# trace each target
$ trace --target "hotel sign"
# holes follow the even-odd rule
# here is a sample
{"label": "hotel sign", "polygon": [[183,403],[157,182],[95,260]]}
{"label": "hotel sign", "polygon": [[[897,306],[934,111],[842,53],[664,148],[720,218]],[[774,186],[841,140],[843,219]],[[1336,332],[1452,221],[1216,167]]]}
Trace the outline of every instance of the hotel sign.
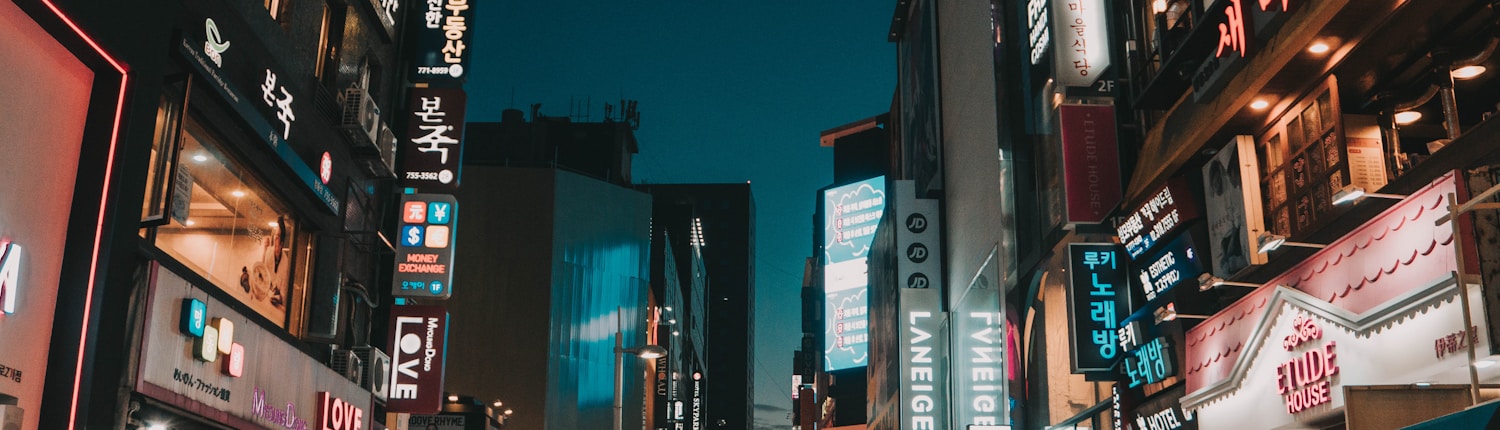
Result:
{"label": "hotel sign", "polygon": [[398,232],[395,261],[396,265],[392,278],[394,296],[405,297],[447,299],[451,294],[453,251],[456,238],[456,219],[457,201],[452,195],[440,194],[403,194],[401,204],[401,222]]}

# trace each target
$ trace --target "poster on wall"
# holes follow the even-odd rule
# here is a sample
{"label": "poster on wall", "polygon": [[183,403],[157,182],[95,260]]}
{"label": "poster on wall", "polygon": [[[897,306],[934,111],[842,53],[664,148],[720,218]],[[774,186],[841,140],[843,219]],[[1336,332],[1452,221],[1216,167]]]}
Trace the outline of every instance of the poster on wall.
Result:
{"label": "poster on wall", "polygon": [[886,204],[885,177],[881,176],[823,191],[824,239],[825,346],[825,370],[835,370],[868,365],[868,259],[872,244]]}
{"label": "poster on wall", "polygon": [[1209,222],[1209,248],[1211,252],[1212,274],[1222,278],[1230,278],[1251,265],[1265,264],[1267,255],[1259,253],[1255,243],[1259,234],[1265,231],[1261,206],[1260,183],[1253,136],[1236,136],[1211,159],[1202,169],[1206,210]]}

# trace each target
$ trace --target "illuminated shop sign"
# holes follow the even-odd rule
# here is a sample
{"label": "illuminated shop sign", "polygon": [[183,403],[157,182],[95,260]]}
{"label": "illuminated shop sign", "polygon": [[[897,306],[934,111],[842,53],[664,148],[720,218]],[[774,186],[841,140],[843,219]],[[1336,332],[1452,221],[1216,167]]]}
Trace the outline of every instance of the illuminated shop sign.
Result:
{"label": "illuminated shop sign", "polygon": [[1145,384],[1152,384],[1162,382],[1165,378],[1176,375],[1176,368],[1172,349],[1166,338],[1159,337],[1143,344],[1135,350],[1125,354],[1122,359],[1120,372],[1127,378],[1128,388],[1135,388]]}
{"label": "illuminated shop sign", "polygon": [[1072,347],[1073,373],[1109,371],[1119,357],[1118,330],[1120,320],[1131,312],[1125,262],[1121,261],[1123,253],[1115,243],[1071,243],[1069,247],[1069,269],[1071,284],[1068,293],[1070,315],[1069,319],[1073,334]]}
{"label": "illuminated shop sign", "polygon": [[1226,82],[1224,76],[1242,67],[1245,59],[1254,55],[1255,49],[1251,42],[1268,40],[1304,1],[1282,0],[1229,0],[1222,9],[1205,8],[1206,20],[1201,24],[1219,30],[1208,35],[1216,38],[1214,54],[1205,59],[1192,78],[1195,100],[1201,100],[1204,94],[1216,93]]}
{"label": "illuminated shop sign", "polygon": [[1147,301],[1155,299],[1186,280],[1196,282],[1196,277],[1204,272],[1204,265],[1200,253],[1195,250],[1191,234],[1185,234],[1170,242],[1153,255],[1132,264],[1135,269],[1135,280],[1138,286],[1145,294]]}
{"label": "illuminated shop sign", "polygon": [[224,375],[235,377],[242,376],[245,365],[245,347],[234,341],[235,333],[233,321],[223,318],[208,318],[207,305],[202,301],[192,298],[182,299],[181,310],[181,332],[194,340],[191,355],[196,359],[205,362],[217,362],[221,355],[225,357],[221,370]]}
{"label": "illuminated shop sign", "polygon": [[457,201],[452,195],[438,194],[403,194],[401,204],[402,216],[398,234],[395,259],[396,265],[393,275],[393,296],[447,299],[451,295],[453,250],[455,246]]}
{"label": "illuminated shop sign", "polygon": [[1197,218],[1199,214],[1195,202],[1190,200],[1185,181],[1180,176],[1159,189],[1144,203],[1130,212],[1125,220],[1117,228],[1117,234],[1132,260],[1147,251],[1162,239],[1179,230],[1181,226]]}
{"label": "illuminated shop sign", "polygon": [[[397,21],[403,1],[401,0],[368,0],[373,9],[384,32],[384,36],[389,40],[394,38],[396,34]],[[407,0],[408,3],[413,0]]]}
{"label": "illuminated shop sign", "polygon": [[1090,87],[1110,65],[1108,42],[1109,31],[1104,2],[1095,0],[1052,0],[1054,17],[1052,38],[1055,44],[1054,65],[1058,83],[1065,86],[1080,87]]}
{"label": "illuminated shop sign", "polygon": [[894,182],[893,192],[897,201],[894,207],[896,219],[902,223],[896,231],[896,252],[900,252],[897,265],[897,281],[906,288],[933,288],[942,286],[941,230],[938,203],[933,199],[919,199],[916,194],[914,181],[902,180]]}
{"label": "illuminated shop sign", "polygon": [[427,0],[413,7],[411,12],[415,17],[415,25],[407,27],[416,33],[414,47],[415,53],[411,78],[412,82],[463,82],[472,51],[469,46],[475,14],[473,8],[474,0]]}
{"label": "illuminated shop sign", "polygon": [[1107,215],[1118,206],[1122,195],[1114,112],[1114,107],[1109,105],[1061,105],[1059,109],[1060,132],[1063,149],[1064,177],[1064,193],[1066,197],[1066,222],[1071,224],[1082,223],[1096,224],[1105,220]]}
{"label": "illuminated shop sign", "polygon": [[1027,0],[1027,20],[1029,31],[1030,63],[1037,66],[1046,54],[1048,48],[1052,46],[1050,33],[1051,25],[1049,18],[1050,12],[1048,4],[1050,0]]}
{"label": "illuminated shop sign", "polygon": [[466,421],[464,416],[460,415],[411,415],[408,419],[407,428],[411,430],[462,430],[466,429]]}
{"label": "illuminated shop sign", "polygon": [[825,371],[868,365],[868,285],[867,262],[873,239],[886,205],[885,177],[881,176],[824,191],[823,208],[825,216],[824,224],[825,352]]}
{"label": "illuminated shop sign", "polygon": [[1339,373],[1336,351],[1336,342],[1331,341],[1308,348],[1302,346],[1322,339],[1322,329],[1308,316],[1300,315],[1292,322],[1293,333],[1283,338],[1282,346],[1286,351],[1293,352],[1301,350],[1306,351],[1279,364],[1275,370],[1277,392],[1283,396],[1288,414],[1294,414],[1331,401],[1330,386],[1333,377]]}
{"label": "illuminated shop sign", "polygon": [[400,412],[429,414],[438,412],[444,399],[442,391],[445,365],[448,315],[446,308],[439,306],[396,306],[392,308],[391,345],[391,361],[394,365],[389,384],[390,390],[386,404],[388,412]]}
{"label": "illuminated shop sign", "polygon": [[318,426],[315,430],[359,430],[363,428],[364,415],[364,409],[335,396],[328,392],[318,392],[319,407],[317,412]]}
{"label": "illuminated shop sign", "polygon": [[272,424],[278,428],[289,430],[308,430],[313,428],[309,426],[309,421],[297,415],[297,408],[295,402],[287,402],[279,404],[268,401],[268,392],[260,387],[255,387],[252,392],[252,400],[251,413],[253,417]]}
{"label": "illuminated shop sign", "polygon": [[457,189],[460,181],[462,146],[466,105],[466,93],[460,88],[412,88],[411,93],[407,133],[399,148],[400,164],[399,178],[403,187],[417,188],[422,191],[452,191]]}
{"label": "illuminated shop sign", "polygon": [[904,376],[900,384],[901,399],[910,399],[902,404],[901,430],[942,430],[947,428],[945,416],[948,412],[947,383],[950,379],[945,368],[939,361],[948,354],[944,341],[944,314],[941,310],[941,293],[935,289],[899,289],[900,301],[898,314],[901,326],[898,336],[900,344],[900,374]]}
{"label": "illuminated shop sign", "polygon": [[1155,394],[1152,399],[1144,402],[1134,408],[1132,421],[1136,430],[1197,430],[1199,427],[1192,411],[1182,409],[1180,402],[1184,390],[1180,385]]}
{"label": "illuminated shop sign", "polygon": [[1120,346],[1120,351],[1128,353],[1135,350],[1140,347],[1145,335],[1145,328],[1141,321],[1137,320],[1120,324],[1118,331],[1118,339]]}
{"label": "illuminated shop sign", "polygon": [[21,253],[21,247],[9,241],[0,241],[0,311],[7,315],[15,313],[17,300],[20,288],[19,280]]}
{"label": "illuminated shop sign", "polygon": [[177,48],[189,65],[203,76],[208,87],[228,104],[233,114],[245,120],[254,134],[267,144],[270,148],[335,216],[343,209],[340,200],[320,178],[319,173],[290,146],[289,142],[295,136],[305,136],[296,131],[297,114],[301,105],[294,79],[281,78],[286,69],[253,40],[236,39],[234,35],[251,34],[247,26],[226,7],[216,2],[191,2],[188,7],[195,29],[198,21],[203,23],[203,31],[183,31]]}

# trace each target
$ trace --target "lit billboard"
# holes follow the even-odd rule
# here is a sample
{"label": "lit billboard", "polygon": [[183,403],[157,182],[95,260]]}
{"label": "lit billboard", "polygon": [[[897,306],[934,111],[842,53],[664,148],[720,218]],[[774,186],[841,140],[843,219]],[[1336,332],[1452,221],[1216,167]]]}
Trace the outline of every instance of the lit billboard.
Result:
{"label": "lit billboard", "polygon": [[868,365],[868,288],[867,261],[877,227],[880,222],[886,202],[885,178],[881,176],[824,191],[823,210],[825,219],[824,232],[825,348],[825,371]]}

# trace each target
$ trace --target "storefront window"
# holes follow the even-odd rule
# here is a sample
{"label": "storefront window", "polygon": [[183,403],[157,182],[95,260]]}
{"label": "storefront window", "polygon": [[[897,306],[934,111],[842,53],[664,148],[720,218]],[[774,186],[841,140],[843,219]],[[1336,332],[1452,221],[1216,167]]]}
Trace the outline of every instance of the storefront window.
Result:
{"label": "storefront window", "polygon": [[[167,170],[172,163],[177,136],[180,132],[181,114],[184,108],[183,98],[186,79],[176,82],[168,82],[160,98],[156,117],[155,128],[145,187],[146,197],[143,203],[141,215],[143,224],[150,225],[158,225],[165,220],[165,213],[168,195],[169,177]],[[141,235],[146,236],[147,230],[143,229]]]}
{"label": "storefront window", "polygon": [[300,231],[298,219],[285,203],[228,154],[213,134],[190,116],[182,128],[180,160],[176,165],[166,224],[156,228],[155,245],[214,284],[278,325],[286,324],[289,298],[302,277],[293,274],[303,272],[306,259],[295,256],[293,250],[307,243],[306,234]]}

